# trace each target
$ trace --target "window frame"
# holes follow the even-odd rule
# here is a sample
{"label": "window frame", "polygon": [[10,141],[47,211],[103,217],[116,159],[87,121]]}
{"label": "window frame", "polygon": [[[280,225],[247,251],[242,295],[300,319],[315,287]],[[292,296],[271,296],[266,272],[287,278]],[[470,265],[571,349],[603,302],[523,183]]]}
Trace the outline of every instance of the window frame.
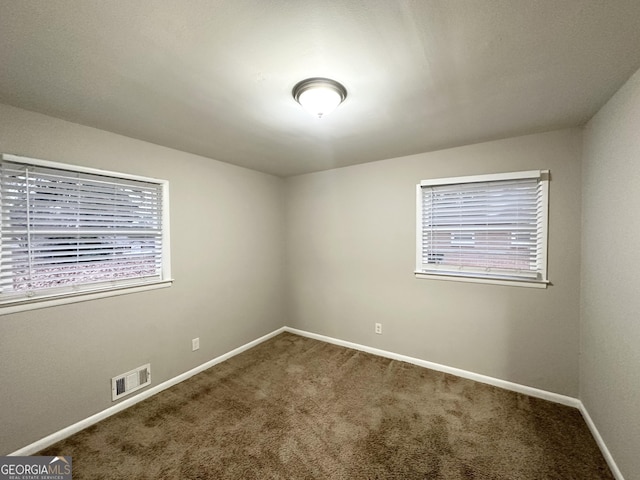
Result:
{"label": "window frame", "polygon": [[[549,188],[550,174],[549,170],[531,170],[526,171],[466,176],[423,180],[416,186],[416,268],[414,272],[416,278],[503,285],[537,288],[546,288],[551,283],[548,279],[548,242],[549,220]],[[527,179],[537,179],[540,183],[542,192],[540,209],[541,247],[539,262],[541,266],[539,272],[541,279],[523,278],[519,279],[503,275],[483,276],[477,272],[463,271],[459,273],[428,271],[423,270],[423,250],[422,246],[423,238],[423,187],[506,181],[513,180],[525,180]]]}
{"label": "window frame", "polygon": [[[97,299],[169,287],[172,286],[170,244],[170,219],[169,182],[166,180],[81,166],[11,154],[4,153],[0,155],[0,160],[15,163],[91,175],[98,175],[118,179],[151,183],[159,185],[162,191],[161,210],[161,240],[162,244],[161,265],[161,278],[141,281],[135,278],[113,284],[102,283],[93,287],[87,283],[79,291],[53,292],[29,298],[24,297],[4,299],[0,296],[0,315],[4,315],[24,311]],[[0,247],[2,240],[2,234],[0,230]]]}

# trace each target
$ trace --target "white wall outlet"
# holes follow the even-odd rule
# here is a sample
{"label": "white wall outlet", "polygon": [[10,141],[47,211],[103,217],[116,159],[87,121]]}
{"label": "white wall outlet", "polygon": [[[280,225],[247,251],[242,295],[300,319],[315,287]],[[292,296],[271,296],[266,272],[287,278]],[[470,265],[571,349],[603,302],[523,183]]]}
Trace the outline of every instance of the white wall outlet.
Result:
{"label": "white wall outlet", "polygon": [[375,323],[375,333],[378,334],[382,334],[382,324],[380,323]]}
{"label": "white wall outlet", "polygon": [[197,338],[192,339],[192,351],[195,351],[199,349],[199,337]]}

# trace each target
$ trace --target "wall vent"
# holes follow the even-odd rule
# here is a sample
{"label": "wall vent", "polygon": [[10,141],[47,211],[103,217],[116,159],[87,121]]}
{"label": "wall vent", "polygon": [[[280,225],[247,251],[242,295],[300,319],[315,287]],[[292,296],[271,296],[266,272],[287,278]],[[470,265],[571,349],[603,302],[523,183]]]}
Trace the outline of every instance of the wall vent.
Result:
{"label": "wall vent", "polygon": [[112,402],[123,397],[150,384],[151,380],[150,364],[146,364],[133,370],[112,378]]}

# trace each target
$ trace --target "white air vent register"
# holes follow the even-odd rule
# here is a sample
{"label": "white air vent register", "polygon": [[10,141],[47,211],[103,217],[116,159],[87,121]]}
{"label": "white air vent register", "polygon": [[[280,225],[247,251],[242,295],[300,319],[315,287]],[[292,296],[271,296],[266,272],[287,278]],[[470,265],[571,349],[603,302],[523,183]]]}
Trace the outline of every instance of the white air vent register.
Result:
{"label": "white air vent register", "polygon": [[150,384],[151,382],[150,364],[147,364],[130,371],[112,378],[112,401],[114,401],[125,396]]}

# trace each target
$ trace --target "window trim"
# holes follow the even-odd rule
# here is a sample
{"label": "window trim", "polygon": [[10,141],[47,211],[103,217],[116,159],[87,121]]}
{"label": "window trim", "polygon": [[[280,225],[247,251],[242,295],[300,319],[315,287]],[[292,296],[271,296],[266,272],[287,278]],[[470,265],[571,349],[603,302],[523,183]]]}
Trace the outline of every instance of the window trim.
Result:
{"label": "window trim", "polygon": [[13,313],[109,297],[169,287],[174,281],[171,275],[170,246],[170,222],[169,181],[160,179],[99,169],[3,153],[0,157],[2,161],[6,161],[35,166],[95,175],[101,175],[120,179],[147,182],[162,185],[162,278],[142,282],[137,279],[133,279],[129,282],[121,282],[116,285],[101,284],[92,288],[89,284],[81,290],[70,292],[54,293],[33,298],[22,298],[10,300],[0,304],[0,316]]}
{"label": "window trim", "polygon": [[[548,265],[549,191],[550,170],[528,170],[530,171],[513,172],[444,178],[422,180],[416,187],[416,267],[414,272],[415,278],[475,283],[479,283],[538,288],[546,288],[551,283],[548,279]],[[461,272],[459,276],[448,272],[438,273],[434,271],[425,272],[422,268],[422,209],[423,205],[422,188],[426,186],[435,186],[513,180],[523,180],[526,179],[539,179],[543,189],[541,212],[542,216],[541,227],[542,250],[541,255],[541,280],[503,277],[487,277],[469,272]]]}
{"label": "window trim", "polygon": [[152,282],[142,285],[140,284],[128,286],[123,285],[113,288],[106,287],[100,290],[86,290],[82,292],[74,293],[69,293],[48,297],[41,297],[36,300],[25,300],[17,301],[0,306],[0,316],[9,314],[38,309],[87,301],[140,292],[170,287],[173,283],[173,279]]}

